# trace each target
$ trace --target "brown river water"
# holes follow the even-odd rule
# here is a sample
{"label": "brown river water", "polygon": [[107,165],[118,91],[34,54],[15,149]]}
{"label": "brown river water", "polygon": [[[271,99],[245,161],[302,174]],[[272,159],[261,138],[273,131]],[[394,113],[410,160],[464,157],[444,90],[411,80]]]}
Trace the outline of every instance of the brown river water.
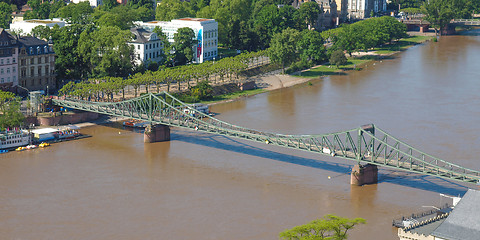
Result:
{"label": "brown river water", "polygon": [[[359,187],[349,185],[349,171],[355,162],[294,150],[180,129],[172,129],[172,141],[144,145],[143,134],[126,129],[118,125],[86,127],[80,131],[93,136],[87,139],[55,144],[48,148],[0,154],[0,239],[179,239],[278,239],[278,232],[320,218],[326,214],[365,218],[368,222],[351,231],[349,239],[396,239],[396,229],[391,226],[394,218],[429,209],[421,206],[441,205],[450,201],[438,194],[461,195],[468,189],[477,187],[442,179],[380,168],[378,184]],[[364,70],[314,81],[312,87],[306,84],[261,94],[234,102],[215,105],[210,110],[219,113],[218,118],[237,125],[272,132],[294,134],[318,134],[345,130],[371,123],[425,152],[470,168],[480,170],[480,140],[480,33],[477,29],[464,36],[446,36],[436,43],[432,42],[416,46],[389,59],[370,64]]]}

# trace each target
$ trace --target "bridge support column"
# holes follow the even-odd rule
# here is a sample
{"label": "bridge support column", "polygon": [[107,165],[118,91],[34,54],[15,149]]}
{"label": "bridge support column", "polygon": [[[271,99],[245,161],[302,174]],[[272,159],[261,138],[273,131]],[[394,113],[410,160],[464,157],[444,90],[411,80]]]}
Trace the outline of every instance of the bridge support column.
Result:
{"label": "bridge support column", "polygon": [[369,164],[363,165],[358,164],[353,167],[351,174],[351,185],[355,185],[360,186],[366,184],[373,184],[378,182],[378,169],[376,165]]}
{"label": "bridge support column", "polygon": [[147,143],[160,142],[165,141],[169,141],[170,139],[170,127],[166,125],[159,124],[157,125],[149,125],[145,128],[144,137],[144,142]]}

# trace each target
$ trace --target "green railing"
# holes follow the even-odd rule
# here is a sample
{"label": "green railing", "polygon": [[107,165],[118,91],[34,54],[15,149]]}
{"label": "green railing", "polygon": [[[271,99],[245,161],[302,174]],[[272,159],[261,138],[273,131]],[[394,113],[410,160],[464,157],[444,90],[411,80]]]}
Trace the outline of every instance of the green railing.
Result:
{"label": "green railing", "polygon": [[93,102],[74,99],[53,99],[54,103],[60,106],[114,116],[123,117],[147,121],[153,124],[161,124],[189,129],[270,144],[328,155],[364,163],[368,163],[422,174],[431,175],[463,182],[479,183],[480,177],[480,172],[459,166],[420,151],[390,135],[372,124],[345,131],[320,135],[287,135],[260,131],[231,124],[199,112],[167,93],[163,92],[159,94],[150,93],[136,98],[119,102]]}

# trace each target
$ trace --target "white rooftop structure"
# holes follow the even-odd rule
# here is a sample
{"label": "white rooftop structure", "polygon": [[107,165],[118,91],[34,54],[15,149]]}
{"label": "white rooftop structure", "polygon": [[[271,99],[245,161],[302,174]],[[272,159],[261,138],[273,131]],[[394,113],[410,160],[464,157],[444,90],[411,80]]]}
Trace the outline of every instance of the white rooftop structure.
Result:
{"label": "white rooftop structure", "polygon": [[174,42],[174,35],[178,29],[186,27],[191,28],[194,32],[198,41],[196,48],[195,46],[194,62],[201,63],[207,60],[213,60],[218,54],[218,23],[214,19],[194,18],[182,18],[169,21],[160,21],[142,22],[136,23],[140,26],[152,32],[155,27],[160,27],[165,34],[167,35],[169,42]]}
{"label": "white rooftop structure", "polygon": [[60,27],[63,27],[67,24],[63,20],[56,18],[53,19],[32,19],[14,22],[15,23],[10,24],[10,30],[17,32],[20,32],[24,34],[31,34],[32,29],[38,26],[47,26],[51,28],[56,25]]}
{"label": "white rooftop structure", "polygon": [[103,4],[103,1],[101,0],[72,0],[73,3],[77,4],[81,2],[88,1],[89,1],[90,5],[90,6],[94,7],[98,7],[98,6]]}

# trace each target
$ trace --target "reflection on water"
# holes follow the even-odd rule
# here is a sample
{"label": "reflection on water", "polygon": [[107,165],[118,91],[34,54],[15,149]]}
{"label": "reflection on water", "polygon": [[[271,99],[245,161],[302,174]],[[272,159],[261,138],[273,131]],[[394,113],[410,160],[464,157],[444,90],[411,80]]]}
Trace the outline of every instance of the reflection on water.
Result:
{"label": "reflection on water", "polygon": [[[287,228],[306,223],[327,214],[365,218],[367,223],[352,231],[349,239],[395,239],[396,232],[391,226],[391,219],[422,210],[420,206],[444,204],[439,202],[439,193],[462,194],[467,190],[465,185],[432,177],[400,172],[393,169],[381,169],[379,175],[380,184],[360,187],[349,185],[349,172],[355,162],[267,145],[179,129],[172,129],[171,141],[149,144],[143,144],[143,134],[116,124],[81,129],[92,138],[56,144],[48,148],[0,155],[0,230],[3,239],[71,239],[87,239],[93,237],[103,239],[277,239],[278,233]],[[218,118],[238,125],[271,132],[299,134],[326,133],[354,128],[367,123],[372,123],[421,150],[470,168],[480,169],[477,161],[480,127],[477,123],[480,117],[479,72],[480,53],[478,31],[468,36],[454,36],[442,37],[439,43],[425,43],[393,57],[368,65],[364,70],[314,81],[312,86],[307,85],[275,91],[224,104],[213,105],[211,111],[220,113]]]}

